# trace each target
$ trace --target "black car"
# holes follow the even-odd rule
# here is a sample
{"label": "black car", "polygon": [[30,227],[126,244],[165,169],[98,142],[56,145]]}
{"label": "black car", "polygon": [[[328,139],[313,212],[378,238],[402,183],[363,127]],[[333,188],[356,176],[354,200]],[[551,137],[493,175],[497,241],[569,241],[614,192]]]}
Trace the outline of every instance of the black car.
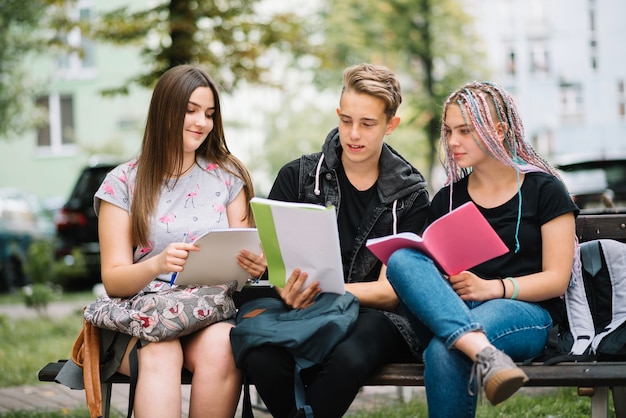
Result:
{"label": "black car", "polygon": [[75,261],[72,254],[73,250],[79,250],[85,260],[87,271],[87,276],[74,279],[68,283],[63,283],[64,287],[71,290],[88,289],[100,281],[100,250],[98,236],[98,220],[93,208],[93,199],[95,193],[109,171],[117,165],[117,161],[106,160],[94,162],[83,169],[68,200],[58,212],[55,220],[58,243],[56,254],[58,258],[64,260],[67,264],[71,264]]}
{"label": "black car", "polygon": [[596,212],[613,212],[626,210],[626,154],[614,152],[609,155],[561,156],[553,162],[559,171],[570,192],[581,209],[587,213]]}

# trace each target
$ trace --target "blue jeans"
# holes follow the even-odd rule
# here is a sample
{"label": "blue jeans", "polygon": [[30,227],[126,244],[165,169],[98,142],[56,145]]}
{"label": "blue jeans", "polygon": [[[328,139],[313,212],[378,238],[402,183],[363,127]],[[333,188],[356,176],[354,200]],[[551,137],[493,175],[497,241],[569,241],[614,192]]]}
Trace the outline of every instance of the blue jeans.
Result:
{"label": "blue jeans", "polygon": [[483,302],[465,302],[458,296],[430,258],[415,250],[404,249],[394,252],[388,261],[387,277],[398,295],[402,306],[411,322],[421,343],[426,347],[423,356],[425,368],[425,383],[429,415],[433,417],[475,417],[477,394],[481,388],[476,388],[470,378],[473,361],[453,347],[459,336],[472,331],[482,331],[496,348],[503,351],[517,362],[539,355],[547,344],[549,330],[552,326],[552,320],[548,312],[538,304],[506,299],[496,299]]}

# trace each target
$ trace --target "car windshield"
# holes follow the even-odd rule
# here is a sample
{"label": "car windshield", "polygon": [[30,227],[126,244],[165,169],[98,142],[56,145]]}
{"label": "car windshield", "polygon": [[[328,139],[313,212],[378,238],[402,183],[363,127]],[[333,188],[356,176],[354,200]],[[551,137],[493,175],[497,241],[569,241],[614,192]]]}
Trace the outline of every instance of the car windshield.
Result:
{"label": "car windshield", "polygon": [[581,209],[626,208],[626,158],[590,160],[555,164],[570,192]]}
{"label": "car windshield", "polygon": [[35,201],[26,195],[11,191],[0,193],[0,226],[3,230],[10,231],[18,231],[28,233],[33,233],[37,232],[37,222],[36,215],[38,208]]}

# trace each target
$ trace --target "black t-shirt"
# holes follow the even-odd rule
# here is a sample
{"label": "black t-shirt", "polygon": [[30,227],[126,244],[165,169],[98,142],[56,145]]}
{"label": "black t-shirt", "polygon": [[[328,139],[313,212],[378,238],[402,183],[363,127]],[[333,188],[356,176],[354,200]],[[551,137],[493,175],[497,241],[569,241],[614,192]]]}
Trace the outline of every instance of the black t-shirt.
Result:
{"label": "black t-shirt", "polygon": [[341,191],[341,202],[338,214],[338,227],[343,264],[350,262],[356,235],[361,222],[369,207],[374,208],[379,202],[376,183],[366,190],[360,191],[353,186],[348,179],[342,166],[337,169],[338,180]]}
{"label": "black t-shirt", "polygon": [[[561,181],[552,175],[540,172],[527,173],[521,187],[522,204],[521,209],[521,220],[517,234],[519,241],[519,251],[516,252],[516,232],[519,209],[519,193],[504,204],[493,208],[484,208],[476,205],[510,250],[508,253],[469,269],[480,277],[487,279],[522,276],[542,271],[542,251],[541,226],[553,219],[568,212],[573,212],[576,217],[579,211]],[[444,188],[433,197],[429,213],[429,223],[448,212],[450,187]],[[453,184],[453,209],[471,200],[467,188],[469,175]],[[550,310],[554,317],[555,312],[550,308],[551,302],[541,303]]]}

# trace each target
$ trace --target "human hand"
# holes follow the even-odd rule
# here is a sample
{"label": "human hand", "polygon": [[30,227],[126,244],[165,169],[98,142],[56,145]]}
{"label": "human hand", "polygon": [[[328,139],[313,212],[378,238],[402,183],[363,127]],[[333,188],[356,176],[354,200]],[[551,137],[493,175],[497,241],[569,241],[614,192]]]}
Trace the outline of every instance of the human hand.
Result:
{"label": "human hand", "polygon": [[165,273],[172,272],[177,273],[183,270],[190,251],[199,251],[199,247],[191,243],[179,242],[174,243],[170,243],[158,256],[160,266],[160,272]]}
{"label": "human hand", "polygon": [[485,280],[468,271],[464,271],[458,274],[449,276],[448,279],[456,293],[465,301],[483,301],[500,297],[494,293],[495,284],[499,286],[501,296],[501,286],[497,280]]}
{"label": "human hand", "polygon": [[245,250],[241,250],[236,256],[238,264],[245,270],[250,274],[250,277],[257,278],[261,277],[264,273],[267,267],[267,264],[263,252],[259,255],[249,251]]}
{"label": "human hand", "polygon": [[304,284],[309,275],[305,272],[301,272],[299,269],[295,269],[287,281],[284,288],[282,288],[275,286],[279,294],[285,303],[292,309],[304,309],[315,304],[314,299],[321,291],[318,281],[312,283],[305,289],[303,289]]}

